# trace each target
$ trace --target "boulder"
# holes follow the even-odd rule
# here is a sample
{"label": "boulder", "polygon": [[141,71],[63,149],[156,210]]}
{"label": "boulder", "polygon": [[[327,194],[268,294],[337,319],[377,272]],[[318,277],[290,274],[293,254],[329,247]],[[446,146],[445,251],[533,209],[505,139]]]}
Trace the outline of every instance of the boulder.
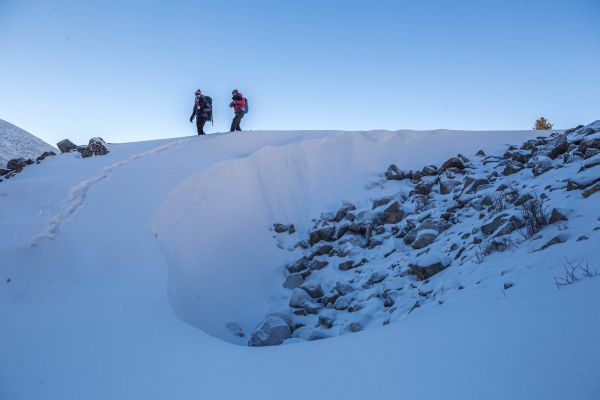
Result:
{"label": "boulder", "polygon": [[596,184],[587,188],[581,192],[582,196],[585,198],[586,198],[599,191],[600,191],[600,183],[596,183]]}
{"label": "boulder", "polygon": [[524,165],[519,162],[515,161],[509,161],[505,166],[504,170],[503,170],[502,174],[506,176],[516,173],[520,171],[524,168]]}
{"label": "boulder", "polygon": [[414,192],[421,195],[428,196],[431,192],[434,183],[432,182],[419,182],[416,186],[415,184]]}
{"label": "boulder", "polygon": [[428,165],[430,166],[425,166],[421,171],[422,176],[433,176],[437,174],[438,172],[438,170],[436,166],[434,165]]}
{"label": "boulder", "polygon": [[550,215],[549,222],[550,224],[554,224],[557,223],[561,221],[567,221],[568,219],[566,215],[562,212],[555,208],[553,208]]}
{"label": "boulder", "polygon": [[289,275],[288,275],[283,285],[284,288],[293,289],[300,287],[304,282],[304,279],[300,273],[293,273]]}
{"label": "boulder", "polygon": [[439,193],[443,195],[446,195],[451,193],[453,189],[453,185],[452,185],[451,181],[444,180],[440,179],[438,184],[439,186]]}
{"label": "boulder", "polygon": [[249,346],[268,346],[279,345],[285,340],[291,337],[291,330],[287,323],[282,318],[272,315],[265,318],[258,327],[254,330],[248,343]]}
{"label": "boulder", "polygon": [[394,201],[391,205],[384,210],[383,215],[383,220],[385,224],[395,224],[401,221],[404,216],[404,211],[400,207],[398,201]]}
{"label": "boulder", "polygon": [[36,158],[36,159],[37,162],[41,161],[48,157],[53,156],[54,156],[57,154],[53,151],[46,151]]}
{"label": "boulder", "polygon": [[482,225],[481,228],[482,233],[487,236],[493,234],[499,227],[505,223],[508,216],[507,214],[501,214],[497,216],[494,219],[487,223]]}
{"label": "boulder", "polygon": [[300,259],[292,263],[287,265],[286,268],[290,273],[297,273],[302,271],[306,269],[306,260],[303,258]]}
{"label": "boulder", "polygon": [[533,196],[529,194],[523,194],[525,195],[521,195],[514,203],[515,206],[519,206],[526,203],[528,201],[534,198],[533,197]]}
{"label": "boulder", "polygon": [[95,154],[87,147],[83,146],[79,146],[78,149],[79,152],[82,158],[88,158],[93,156]]}
{"label": "boulder", "polygon": [[57,145],[58,149],[63,153],[74,151],[78,150],[78,146],[76,145],[68,139],[64,139],[57,143]]}
{"label": "boulder", "polygon": [[555,159],[562,154],[569,150],[569,144],[567,140],[567,135],[561,134],[556,137],[553,141],[549,143],[550,147],[549,152],[548,150],[547,156],[551,159]]}
{"label": "boulder", "polygon": [[411,245],[409,244],[413,243],[417,236],[418,232],[418,230],[416,229],[411,229],[406,233],[402,239],[403,239],[403,242],[407,245]]}
{"label": "boulder", "polygon": [[373,210],[381,206],[385,205],[389,203],[393,200],[393,197],[389,196],[381,198],[377,199],[376,198],[373,202],[372,208]]}
{"label": "boulder", "polygon": [[336,282],[336,289],[339,294],[343,296],[347,295],[349,293],[354,291],[355,289],[353,286],[347,283],[340,282]]}
{"label": "boulder", "polygon": [[323,290],[319,282],[311,282],[311,283],[307,283],[303,284],[300,288],[304,290],[307,293],[314,299],[322,297],[324,294]]}
{"label": "boulder", "polygon": [[487,156],[486,155],[483,149],[480,149],[476,154],[476,156],[483,157]]}
{"label": "boulder", "polygon": [[338,264],[338,268],[342,271],[346,271],[356,267],[359,266],[355,264],[353,260],[346,260],[348,261],[344,261]]}
{"label": "boulder", "polygon": [[549,247],[556,244],[564,243],[568,238],[565,234],[559,234],[546,242],[537,250],[535,251],[539,251],[544,250]]}
{"label": "boulder", "polygon": [[490,184],[489,180],[485,178],[481,178],[479,179],[475,179],[469,187],[469,188],[466,193],[476,193],[479,188],[481,188],[488,187]]}
{"label": "boulder", "polygon": [[331,253],[333,249],[333,246],[329,244],[324,244],[319,246],[312,252],[311,258],[322,255],[327,255]]}
{"label": "boulder", "polygon": [[412,241],[412,247],[415,249],[421,249],[428,246],[437,238],[438,232],[434,230],[430,229],[419,231],[413,243]]}
{"label": "boulder", "polygon": [[17,172],[21,172],[26,166],[33,164],[33,162],[31,159],[17,158],[16,159],[12,159],[7,162],[7,169],[13,171]]}
{"label": "boulder", "polygon": [[95,137],[90,139],[87,147],[95,156],[104,155],[108,154],[109,152],[106,142],[103,139],[99,137]]}
{"label": "boulder", "polygon": [[308,266],[308,268],[312,271],[316,270],[320,270],[329,264],[328,263],[327,261],[317,260],[313,260]]}
{"label": "boulder", "polygon": [[377,271],[377,272],[372,273],[368,280],[369,285],[370,284],[374,284],[379,283],[386,279],[388,275],[386,272],[381,271]]}
{"label": "boulder", "polygon": [[334,234],[336,229],[333,227],[323,227],[325,228],[318,229],[309,233],[309,245],[313,245],[317,243],[322,240],[325,241],[331,241],[335,240]]}
{"label": "boulder", "polygon": [[533,162],[532,172],[534,176],[538,176],[552,169],[553,168],[553,164],[550,158],[542,156],[538,156],[537,158],[536,156],[534,163]]}
{"label": "boulder", "polygon": [[417,263],[409,264],[409,267],[412,274],[416,276],[419,280],[423,281],[438,273],[447,268],[450,263],[451,259],[447,258],[427,257]]}
{"label": "boulder", "polygon": [[338,222],[345,218],[350,211],[356,210],[356,208],[353,204],[349,203],[343,203],[342,207],[336,212],[335,221]]}
{"label": "boulder", "polygon": [[454,168],[460,170],[461,170],[465,169],[465,165],[462,159],[458,157],[452,157],[443,163],[441,167],[441,170],[446,170],[450,168]]}
{"label": "boulder", "polygon": [[406,176],[403,171],[400,170],[395,164],[391,164],[385,172],[384,175],[387,180],[401,180],[406,178]]}
{"label": "boulder", "polygon": [[306,312],[310,314],[316,314],[321,307],[320,305],[313,300],[305,290],[299,288],[295,288],[293,292],[289,302],[289,306],[293,308],[302,309]]}

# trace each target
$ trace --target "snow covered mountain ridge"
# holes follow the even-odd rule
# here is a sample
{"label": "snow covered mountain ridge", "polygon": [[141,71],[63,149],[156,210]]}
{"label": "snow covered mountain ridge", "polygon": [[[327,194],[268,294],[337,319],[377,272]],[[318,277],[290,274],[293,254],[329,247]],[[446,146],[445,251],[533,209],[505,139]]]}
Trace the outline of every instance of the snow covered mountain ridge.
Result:
{"label": "snow covered mountain ridge", "polygon": [[[502,399],[506,398],[593,399],[600,389],[595,375],[600,349],[594,345],[600,332],[600,316],[595,305],[600,299],[599,258],[595,248],[600,230],[597,207],[599,123],[568,132],[476,132],[454,131],[416,132],[249,132],[111,145],[107,155],[82,159],[76,152],[62,154],[26,168],[0,185],[0,330],[3,338],[0,342],[0,398],[21,399],[74,398],[98,399],[165,398],[321,398]],[[543,203],[545,222],[529,231],[525,205]],[[248,347],[280,343],[284,346]]]}
{"label": "snow covered mountain ridge", "polygon": [[37,137],[22,129],[4,120],[0,119],[0,168],[5,168],[9,160],[19,158],[31,159],[35,160],[40,155],[45,152],[55,151],[56,149]]}

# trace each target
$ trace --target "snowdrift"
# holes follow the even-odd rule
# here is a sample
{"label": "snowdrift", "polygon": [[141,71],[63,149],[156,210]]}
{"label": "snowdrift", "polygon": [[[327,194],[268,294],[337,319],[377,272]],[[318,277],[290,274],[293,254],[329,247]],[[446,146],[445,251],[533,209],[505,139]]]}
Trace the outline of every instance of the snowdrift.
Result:
{"label": "snowdrift", "polygon": [[[442,305],[419,310],[397,323],[334,338],[273,347],[253,348],[246,346],[249,334],[266,314],[287,304],[288,292],[282,286],[285,265],[297,256],[286,241],[271,230],[273,223],[294,223],[299,237],[306,237],[314,221],[325,211],[337,210],[344,200],[369,209],[372,199],[368,191],[391,162],[406,170],[440,163],[459,152],[471,158],[478,149],[501,156],[509,143],[518,144],[535,137],[539,132],[471,132],[449,131],[417,132],[249,132],[111,145],[109,155],[82,160],[78,154],[62,154],[26,169],[0,187],[0,399],[156,399],[323,398],[502,399],[506,398],[595,399],[600,391],[596,371],[600,350],[595,344],[600,330],[599,297],[600,279],[584,279],[559,291],[552,280],[563,272],[564,256],[586,257],[596,269],[600,261],[593,246],[598,241],[598,214],[593,207],[579,210],[579,200],[571,203],[570,226],[587,230],[588,241],[570,241],[530,255],[527,248],[491,256],[480,267],[460,270],[469,287]],[[515,286],[506,291],[496,283],[506,270]],[[227,324],[237,323],[247,335],[243,338],[233,335]]]}

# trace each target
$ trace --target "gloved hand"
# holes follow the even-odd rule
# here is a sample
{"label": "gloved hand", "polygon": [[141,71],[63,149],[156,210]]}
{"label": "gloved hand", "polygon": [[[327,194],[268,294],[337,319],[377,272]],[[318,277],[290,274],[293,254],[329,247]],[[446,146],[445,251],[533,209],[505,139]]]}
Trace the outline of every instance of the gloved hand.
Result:
{"label": "gloved hand", "polygon": [[190,117],[190,123],[193,123],[193,117]]}

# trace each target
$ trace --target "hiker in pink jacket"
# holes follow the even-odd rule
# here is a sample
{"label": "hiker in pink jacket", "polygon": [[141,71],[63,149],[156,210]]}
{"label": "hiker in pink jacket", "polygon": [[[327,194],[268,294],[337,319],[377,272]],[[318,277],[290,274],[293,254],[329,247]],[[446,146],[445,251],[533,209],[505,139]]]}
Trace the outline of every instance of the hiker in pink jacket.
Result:
{"label": "hiker in pink jacket", "polygon": [[234,109],[234,117],[231,126],[230,132],[241,131],[240,123],[245,114],[248,112],[248,102],[238,90],[232,90],[232,101],[229,106]]}

